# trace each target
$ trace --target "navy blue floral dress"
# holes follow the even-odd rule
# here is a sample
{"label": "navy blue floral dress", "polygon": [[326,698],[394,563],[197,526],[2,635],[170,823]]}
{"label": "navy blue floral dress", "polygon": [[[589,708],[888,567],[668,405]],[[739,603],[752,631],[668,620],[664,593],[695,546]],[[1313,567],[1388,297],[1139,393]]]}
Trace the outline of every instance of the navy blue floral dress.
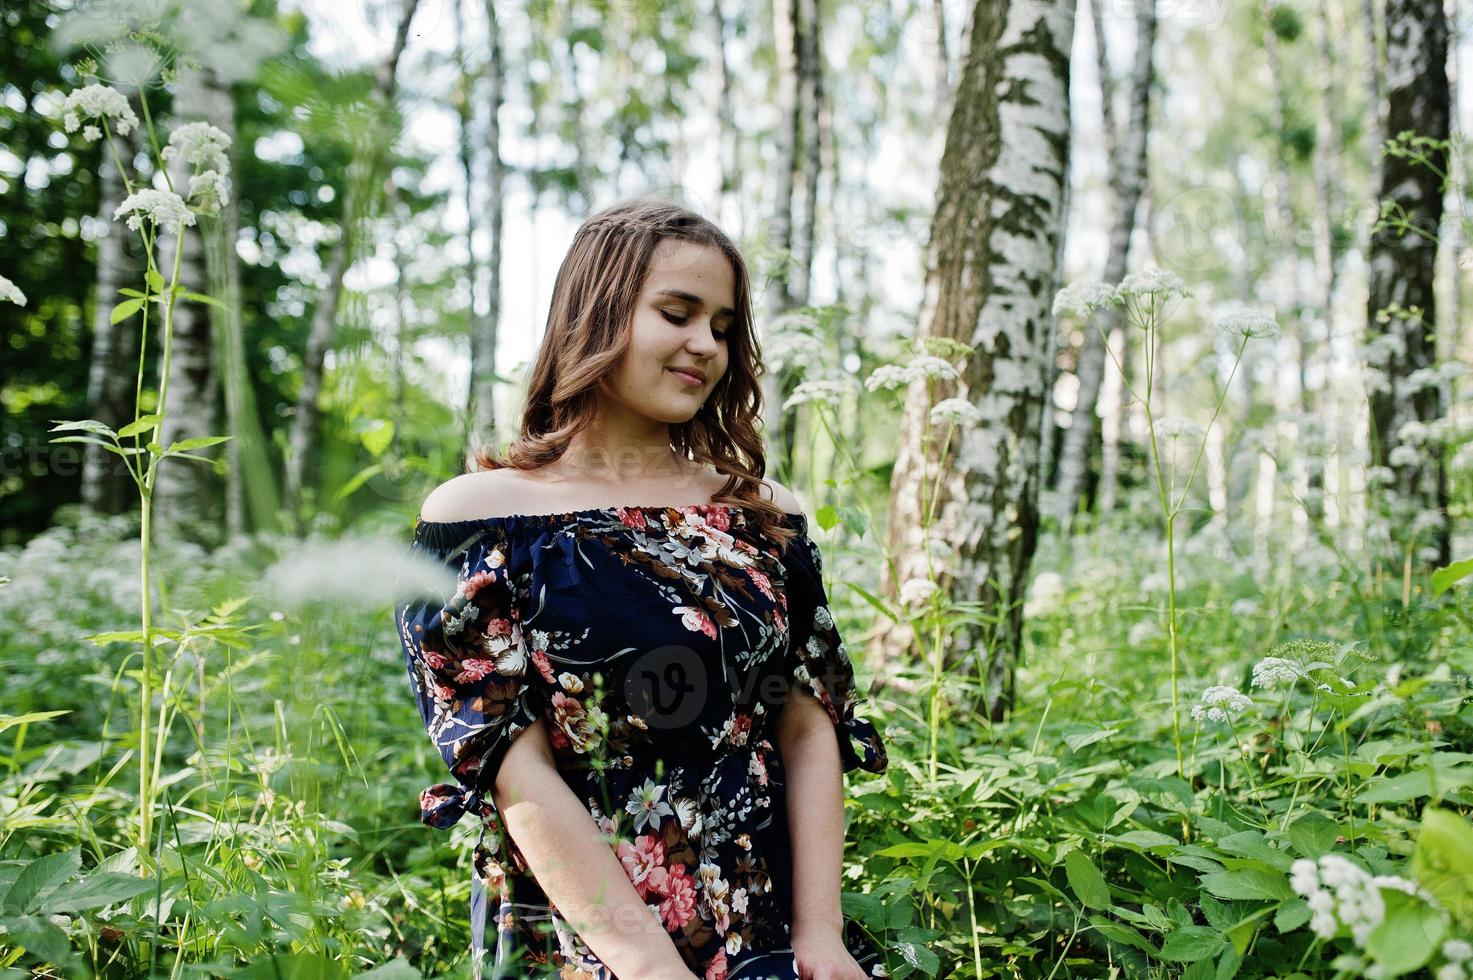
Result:
{"label": "navy blue floral dress", "polygon": [[[790,939],[792,858],[775,724],[793,679],[819,698],[835,726],[843,770],[885,771],[886,750],[872,723],[854,714],[862,699],[827,602],[820,555],[801,514],[784,514],[784,525],[797,531],[783,556],[741,505],[711,504],[679,508],[640,506],[416,524],[411,551],[446,569],[446,588],[395,609],[401,644],[423,723],[457,782],[431,786],[421,793],[422,822],[446,830],[470,811],[482,820],[472,880],[472,954],[478,978],[488,905],[496,931],[492,976],[614,979],[541,890],[494,808],[490,787],[511,741],[539,717],[545,720],[559,772],[614,848],[635,888],[664,926],[695,976],[710,980],[796,977]],[[883,958],[854,920],[845,920],[843,941],[869,976],[886,977]]]}

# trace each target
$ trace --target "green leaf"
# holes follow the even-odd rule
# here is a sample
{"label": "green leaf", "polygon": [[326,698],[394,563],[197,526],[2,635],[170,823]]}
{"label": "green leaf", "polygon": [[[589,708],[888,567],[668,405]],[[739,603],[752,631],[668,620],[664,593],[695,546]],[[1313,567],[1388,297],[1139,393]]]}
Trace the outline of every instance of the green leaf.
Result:
{"label": "green leaf", "polygon": [[116,324],[136,314],[142,307],[145,302],[141,299],[128,299],[117,304],[110,313],[110,323]]}
{"label": "green leaf", "polygon": [[162,418],[162,414],[152,413],[141,416],[119,430],[117,434],[120,439],[137,435],[152,430]]}
{"label": "green leaf", "polygon": [[32,861],[22,869],[4,898],[4,909],[9,914],[28,914],[39,910],[39,900],[80,869],[80,848],[75,846],[68,850],[45,855]]}
{"label": "green leaf", "polygon": [[1381,965],[1389,969],[1391,977],[1416,970],[1426,965],[1443,938],[1445,926],[1442,916],[1420,899],[1400,891],[1383,889],[1382,894],[1386,904],[1385,916],[1382,922],[1368,934],[1365,947]]}
{"label": "green leaf", "polygon": [[1440,596],[1449,589],[1452,585],[1473,574],[1473,558],[1455,562],[1445,567],[1436,569],[1433,573],[1431,581],[1434,597]]}
{"label": "green leaf", "polygon": [[119,294],[129,296],[141,298],[145,298],[146,294],[138,290],[124,287],[118,290]]}
{"label": "green leaf", "polygon": [[48,431],[53,432],[79,430],[91,432],[109,436],[117,435],[111,427],[99,421],[91,420],[68,421],[64,420],[49,420],[56,424]]}
{"label": "green leaf", "polygon": [[1421,827],[1411,859],[1411,870],[1415,880],[1425,888],[1458,919],[1464,929],[1473,929],[1473,827],[1467,820],[1448,810],[1429,806],[1423,813]]}
{"label": "green leaf", "polygon": [[39,958],[53,964],[64,965],[71,956],[70,943],[66,935],[55,923],[39,915],[0,919],[0,933],[7,935],[13,944],[23,947]]}
{"label": "green leaf", "polygon": [[1177,962],[1189,962],[1208,959],[1215,955],[1226,943],[1226,939],[1215,931],[1205,926],[1190,925],[1180,927],[1168,935],[1161,948],[1159,959]]}
{"label": "green leaf", "polygon": [[178,298],[210,305],[223,310],[228,309],[225,303],[218,299],[207,295],[195,292],[181,290],[176,294]]}
{"label": "green leaf", "polygon": [[1109,940],[1139,948],[1150,955],[1159,957],[1159,951],[1135,928],[1098,915],[1092,915],[1088,919],[1098,932]]}
{"label": "green leaf", "polygon": [[1288,829],[1288,836],[1296,851],[1304,857],[1314,860],[1333,850],[1339,831],[1339,824],[1317,811],[1312,811],[1295,820]]}
{"label": "green leaf", "polygon": [[103,871],[94,873],[81,880],[69,883],[58,890],[46,904],[48,913],[63,912],[73,912],[110,905],[129,900],[137,895],[154,892],[158,881],[124,873]]}
{"label": "green leaf", "polygon": [[71,709],[61,709],[48,711],[32,712],[20,715],[0,715],[0,733],[18,725],[42,721],[70,713]]}
{"label": "green leaf", "polygon": [[1282,903],[1275,912],[1274,923],[1276,929],[1281,933],[1291,932],[1308,922],[1311,917],[1311,912],[1306,901],[1301,898],[1295,898]]}
{"label": "green leaf", "polygon": [[1085,733],[1078,733],[1066,736],[1064,740],[1070,749],[1075,751],[1117,734],[1121,730],[1114,728],[1109,728]]}
{"label": "green leaf", "polygon": [[146,281],[151,292],[158,293],[163,293],[166,287],[166,284],[162,275],[156,268],[150,266],[146,272]]}
{"label": "green leaf", "polygon": [[1122,834],[1105,836],[1106,842],[1122,844],[1133,849],[1148,849],[1158,847],[1175,847],[1180,843],[1177,839],[1162,833],[1150,830],[1134,830]]}
{"label": "green leaf", "polygon": [[1434,767],[1420,766],[1410,771],[1391,778],[1377,777],[1353,799],[1360,803],[1404,803],[1437,793],[1439,797],[1451,790],[1473,783],[1473,768],[1445,769],[1434,772]]}
{"label": "green leaf", "polygon": [[234,437],[226,435],[227,436],[202,436],[189,438],[171,443],[167,450],[169,454],[203,448],[224,442]]}
{"label": "green leaf", "polygon": [[365,978],[372,980],[422,980],[422,974],[401,954],[395,958],[358,975],[360,979]]}
{"label": "green leaf", "polygon": [[1295,897],[1287,879],[1278,872],[1254,868],[1242,868],[1237,870],[1214,872],[1202,875],[1200,879],[1201,886],[1214,896],[1225,899],[1276,900],[1286,900]]}
{"label": "green leaf", "polygon": [[378,457],[391,445],[394,436],[395,428],[391,420],[378,419],[374,421],[373,425],[360,433],[360,440],[362,444],[373,456]]}
{"label": "green leaf", "polygon": [[1071,889],[1084,905],[1091,908],[1103,910],[1110,906],[1110,891],[1104,877],[1088,856],[1082,850],[1076,849],[1069,852],[1065,858],[1065,870]]}

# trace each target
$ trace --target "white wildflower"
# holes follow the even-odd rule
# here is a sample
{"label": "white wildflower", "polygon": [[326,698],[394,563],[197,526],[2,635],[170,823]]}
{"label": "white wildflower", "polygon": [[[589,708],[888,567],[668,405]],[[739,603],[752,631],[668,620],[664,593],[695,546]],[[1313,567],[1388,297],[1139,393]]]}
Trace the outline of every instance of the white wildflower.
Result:
{"label": "white wildflower", "polygon": [[1024,615],[1029,617],[1049,615],[1059,609],[1063,604],[1065,597],[1065,586],[1061,575],[1051,571],[1043,571],[1034,578],[1025,602]]}
{"label": "white wildflower", "polygon": [[1378,368],[1368,367],[1363,371],[1363,380],[1367,394],[1375,394],[1382,393],[1389,394],[1393,391],[1389,374],[1385,371]]}
{"label": "white wildflower", "polygon": [[1253,616],[1258,612],[1258,602],[1251,598],[1241,598],[1233,602],[1230,607],[1232,615],[1236,618],[1241,619]]}
{"label": "white wildflower", "polygon": [[1415,447],[1408,445],[1398,445],[1393,447],[1388,456],[1388,461],[1393,468],[1404,467],[1418,466],[1422,457]]}
{"label": "white wildflower", "polygon": [[1402,424],[1397,431],[1397,442],[1407,444],[1422,444],[1427,442],[1431,434],[1430,430],[1426,423],[1419,420],[1413,419]]}
{"label": "white wildflower", "polygon": [[784,411],[796,406],[806,404],[818,404],[825,405],[836,410],[849,387],[847,383],[839,379],[830,377],[805,380],[798,385],[782,405]]}
{"label": "white wildflower", "polygon": [[905,580],[899,590],[899,598],[902,604],[909,607],[915,607],[925,604],[938,590],[937,584],[929,578],[915,577]]}
{"label": "white wildflower", "polygon": [[1143,646],[1160,637],[1161,633],[1158,627],[1153,621],[1143,620],[1133,624],[1129,632],[1127,642],[1132,647],[1138,647]]}
{"label": "white wildflower", "polygon": [[1282,658],[1269,656],[1262,659],[1253,666],[1250,687],[1270,687],[1281,681],[1293,682],[1299,679],[1308,679],[1308,675],[1302,667],[1293,661]]}
{"label": "white wildflower", "polygon": [[949,398],[935,404],[928,415],[932,425],[956,424],[964,428],[975,427],[982,419],[982,414],[978,408],[965,398]]}
{"label": "white wildflower", "polygon": [[1384,333],[1378,335],[1364,345],[1361,349],[1361,355],[1368,365],[1383,367],[1393,359],[1405,356],[1406,348],[1404,339],[1399,334]]}
{"label": "white wildflower", "polygon": [[1367,468],[1365,475],[1365,480],[1368,486],[1377,485],[1389,485],[1395,482],[1395,472],[1388,467],[1375,466]]}
{"label": "white wildflower", "polygon": [[1434,975],[1435,980],[1468,980],[1465,968],[1458,962],[1447,962],[1438,968]]}
{"label": "white wildflower", "polygon": [[1313,860],[1302,858],[1294,861],[1291,867],[1291,885],[1297,894],[1308,895],[1316,892],[1319,886],[1318,871],[1318,866]]}
{"label": "white wildflower", "polygon": [[83,138],[91,142],[95,142],[103,139],[103,131],[98,127],[90,124],[82,128]]}
{"label": "white wildflower", "polygon": [[162,151],[164,158],[171,159],[181,156],[188,163],[200,170],[214,170],[222,174],[229,173],[229,163],[226,151],[230,145],[230,137],[223,131],[207,122],[190,122],[177,127],[170,135],[168,144]]}
{"label": "white wildflower", "polygon": [[1192,295],[1178,275],[1156,267],[1149,267],[1138,272],[1127,275],[1121,282],[1116,291],[1117,301],[1123,302],[1132,297],[1151,297],[1161,301],[1173,296],[1188,296]]}
{"label": "white wildflower", "polygon": [[1249,708],[1252,703],[1249,698],[1232,686],[1210,686],[1202,692],[1199,703],[1192,708],[1192,718],[1200,722],[1204,717],[1212,721],[1225,723]]}
{"label": "white wildflower", "polygon": [[138,230],[144,217],[158,224],[171,225],[195,225],[195,215],[176,193],[149,188],[137,191],[127,196],[114,212],[114,221],[126,214],[128,228]]}
{"label": "white wildflower", "polygon": [[910,381],[921,381],[929,379],[944,380],[958,380],[961,376],[957,368],[943,358],[932,355],[918,355],[906,364],[906,371]]}
{"label": "white wildflower", "polygon": [[1350,929],[1356,944],[1363,946],[1368,935],[1384,919],[1385,907],[1380,891],[1383,884],[1342,855],[1326,853],[1318,861],[1318,881],[1301,867],[1291,878],[1291,887],[1307,900],[1313,913],[1311,929],[1323,939],[1332,938],[1342,926]]}
{"label": "white wildflower", "polygon": [[1462,962],[1473,958],[1473,944],[1461,939],[1449,939],[1442,945],[1442,955],[1448,960],[1456,962]]}
{"label": "white wildflower", "polygon": [[1263,314],[1250,310],[1238,310],[1221,315],[1216,322],[1216,329],[1226,336],[1242,339],[1262,338],[1269,340],[1276,340],[1282,337],[1282,329],[1276,320]]}
{"label": "white wildflower", "polygon": [[26,296],[11,280],[4,276],[0,276],[0,301],[7,301],[20,306],[26,305]]}
{"label": "white wildflower", "polygon": [[1199,439],[1205,435],[1205,431],[1201,425],[1192,420],[1173,416],[1166,416],[1155,421],[1155,432],[1158,440],[1177,440],[1182,438]]}
{"label": "white wildflower", "polygon": [[1087,282],[1069,284],[1057,292],[1053,302],[1052,311],[1055,316],[1062,315],[1085,320],[1098,310],[1115,302],[1116,290],[1104,282],[1091,281]]}
{"label": "white wildflower", "polygon": [[[113,120],[117,132],[122,135],[127,134],[140,123],[124,95],[109,85],[92,84],[68,93],[63,106],[64,117],[63,121],[66,132],[76,132],[81,124],[81,119]],[[95,127],[89,127],[83,134],[85,139],[101,138],[102,132]]]}
{"label": "white wildflower", "polygon": [[1449,468],[1456,472],[1473,472],[1473,443],[1467,443],[1460,447],[1454,454],[1449,462]]}
{"label": "white wildflower", "polygon": [[876,368],[865,380],[864,384],[867,390],[874,391],[879,389],[892,390],[908,385],[911,377],[906,367],[895,364],[885,364]]}
{"label": "white wildflower", "polygon": [[229,199],[229,179],[217,170],[206,170],[191,177],[189,182],[187,195],[190,200],[196,200],[201,209],[212,212],[226,205]]}

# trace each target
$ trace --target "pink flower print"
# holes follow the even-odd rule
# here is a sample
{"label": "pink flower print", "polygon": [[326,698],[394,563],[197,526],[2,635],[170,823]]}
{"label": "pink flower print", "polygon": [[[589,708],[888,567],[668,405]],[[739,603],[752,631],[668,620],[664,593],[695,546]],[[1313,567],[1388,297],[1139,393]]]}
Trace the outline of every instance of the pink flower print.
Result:
{"label": "pink flower print", "polygon": [[544,650],[533,650],[531,654],[531,659],[541,675],[550,684],[557,682],[549,660]]}
{"label": "pink flower print", "polygon": [[725,980],[727,973],[726,953],[724,946],[718,950],[716,955],[712,960],[706,971],[704,980]]}
{"label": "pink flower print", "polygon": [[770,600],[776,599],[771,587],[771,582],[770,577],[752,565],[747,570],[748,577],[757,587],[762,594]]}
{"label": "pink flower print", "polygon": [[731,744],[735,746],[741,746],[746,744],[751,728],[751,716],[744,714],[738,714],[732,720],[730,739]]}
{"label": "pink flower print", "polygon": [[665,876],[663,872],[664,848],[662,841],[652,835],[644,835],[637,838],[632,846],[628,841],[622,841],[617,845],[616,851],[631,881],[635,886],[642,899],[648,898],[653,889],[650,882],[651,873],[657,870],[663,873],[657,877],[662,885]]}
{"label": "pink flower print", "polygon": [[756,777],[759,786],[766,786],[768,782],[768,773],[767,768],[760,752],[752,754],[749,772]]}
{"label": "pink flower print", "polygon": [[724,532],[729,531],[731,523],[731,511],[722,505],[702,505],[698,510],[705,522],[711,527]]}
{"label": "pink flower print", "polygon": [[464,583],[462,589],[467,599],[473,599],[480,590],[488,585],[494,584],[496,580],[494,573],[487,571],[482,571],[469,576]]}
{"label": "pink flower print", "polygon": [[675,864],[669,870],[665,890],[665,899],[659,904],[660,915],[668,932],[679,929],[696,916],[696,895],[693,880],[687,872],[684,864]]}
{"label": "pink flower print", "polygon": [[441,670],[449,666],[451,662],[447,657],[438,652],[430,650],[422,650],[423,658],[426,665],[434,670]]}
{"label": "pink flower print", "polygon": [[647,526],[645,513],[637,508],[618,508],[615,513],[622,524],[636,530],[644,530]]}
{"label": "pink flower print", "polygon": [[470,683],[481,679],[495,672],[494,660],[485,659],[466,659],[461,662],[459,671],[455,677],[455,681],[460,684]]}
{"label": "pink flower print", "polygon": [[689,630],[693,632],[701,632],[710,638],[715,639],[717,634],[717,629],[714,623],[701,607],[689,606],[677,606],[674,611],[682,616],[682,624]]}

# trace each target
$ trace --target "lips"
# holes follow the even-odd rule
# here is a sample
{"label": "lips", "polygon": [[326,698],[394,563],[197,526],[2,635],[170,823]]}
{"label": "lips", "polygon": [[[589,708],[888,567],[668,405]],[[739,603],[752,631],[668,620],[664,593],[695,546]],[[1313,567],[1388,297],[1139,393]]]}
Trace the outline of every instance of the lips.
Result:
{"label": "lips", "polygon": [[694,386],[698,386],[704,383],[704,377],[692,372],[681,369],[677,369],[671,368],[670,371],[686,382]]}

